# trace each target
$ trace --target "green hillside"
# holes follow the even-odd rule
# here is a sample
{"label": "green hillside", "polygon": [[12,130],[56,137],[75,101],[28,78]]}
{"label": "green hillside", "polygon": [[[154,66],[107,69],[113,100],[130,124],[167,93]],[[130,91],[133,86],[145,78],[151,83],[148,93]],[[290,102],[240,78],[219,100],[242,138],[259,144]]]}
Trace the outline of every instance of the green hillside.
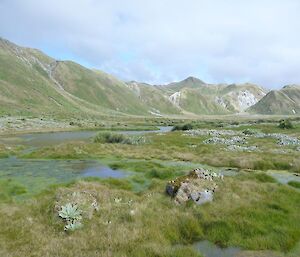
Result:
{"label": "green hillside", "polygon": [[240,84],[208,84],[198,78],[190,77],[178,82],[157,86],[136,82],[124,82],[102,71],[89,69],[71,61],[58,61],[37,50],[18,46],[4,39],[0,39],[0,115],[39,116],[54,116],[58,117],[75,116],[127,115],[158,116],[191,114],[202,115],[220,115],[246,112],[256,114],[300,114],[300,87],[296,85],[286,86],[279,91],[272,91],[267,94],[267,90],[257,85],[248,83]]}
{"label": "green hillside", "polygon": [[140,83],[132,81],[125,84],[137,95],[140,100],[141,101],[150,108],[150,113],[155,114],[153,115],[174,114],[179,114],[181,113],[181,109],[179,108],[170,101],[168,95],[163,92],[160,87],[153,86],[145,83]]}
{"label": "green hillside", "polygon": [[102,108],[130,114],[147,114],[148,108],[139,101],[138,97],[127,88],[125,84],[112,76],[100,71],[91,70],[73,62],[67,61],[65,62],[58,62],[58,63],[53,73],[53,76],[58,83],[62,86],[62,88],[73,96],[85,101],[85,102]]}
{"label": "green hillside", "polygon": [[189,77],[179,82],[174,82],[167,85],[164,88],[174,92],[179,91],[182,89],[187,88],[197,88],[207,85],[203,81],[197,78],[193,77]]}
{"label": "green hillside", "polygon": [[256,85],[247,83],[243,84],[207,84],[201,80],[193,77],[188,78],[179,82],[169,84],[165,86],[161,86],[160,88],[164,93],[168,95],[172,103],[185,111],[197,114],[206,114],[211,115],[222,114],[237,113],[242,112],[259,101],[265,94],[266,90]]}
{"label": "green hillside", "polygon": [[229,111],[215,101],[214,96],[215,95],[201,93],[201,90],[197,89],[186,88],[182,90],[181,89],[180,106],[181,108],[189,112],[197,114],[213,115],[222,114],[227,114],[230,112]]}
{"label": "green hillside", "polygon": [[113,113],[144,114],[148,114],[148,107],[143,104],[134,93],[129,90],[124,83],[105,73],[87,69],[73,62],[65,62],[57,61],[51,58],[39,51],[34,49],[20,47],[4,39],[0,39],[0,95],[1,103],[0,114],[21,115],[33,115],[37,114],[56,115],[79,114],[94,114],[92,115]]}
{"label": "green hillside", "polygon": [[289,86],[284,86],[281,90],[276,91],[276,90],[271,91],[256,104],[250,107],[248,110],[250,113],[265,114],[274,115],[272,114],[291,115],[300,114],[300,86],[293,85]]}
{"label": "green hillside", "polygon": [[52,59],[35,50],[31,49],[21,48],[5,40],[0,40],[0,95],[1,103],[0,114],[13,114],[24,115],[37,113],[69,112],[75,111],[77,109],[54,89],[51,82],[48,77],[47,73],[43,70],[39,64],[40,60],[42,60],[46,63],[51,63]]}

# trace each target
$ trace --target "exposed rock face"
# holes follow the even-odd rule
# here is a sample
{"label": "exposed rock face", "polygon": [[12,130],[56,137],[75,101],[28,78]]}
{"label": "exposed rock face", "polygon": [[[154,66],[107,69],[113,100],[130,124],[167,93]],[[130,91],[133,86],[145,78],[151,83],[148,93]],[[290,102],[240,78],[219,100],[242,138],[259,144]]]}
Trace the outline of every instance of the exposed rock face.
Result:
{"label": "exposed rock face", "polygon": [[216,181],[219,180],[219,181],[223,180],[223,175],[219,175],[215,173],[212,173],[204,169],[200,168],[201,169],[196,169],[192,171],[186,176],[180,177],[173,181],[169,181],[166,187],[166,193],[173,197],[176,204],[182,204],[190,200],[191,200],[195,203],[200,205],[213,200],[213,195],[218,186],[217,187]]}
{"label": "exposed rock face", "polygon": [[176,92],[170,96],[169,99],[174,105],[179,106],[180,102],[180,100],[181,92]]}
{"label": "exposed rock face", "polygon": [[137,82],[133,81],[129,83],[125,83],[126,86],[135,92],[135,93],[139,98],[141,95],[141,91],[139,86]]}
{"label": "exposed rock face", "polygon": [[243,112],[248,108],[254,105],[266,94],[263,89],[258,86],[249,84],[246,83],[238,86],[236,85],[229,85],[226,90],[226,88],[225,87],[224,93],[215,97],[215,102],[227,109],[232,109],[232,107],[235,112]]}
{"label": "exposed rock face", "polygon": [[222,107],[227,108],[227,105],[225,101],[222,97],[218,96],[215,98],[215,102],[222,106]]}

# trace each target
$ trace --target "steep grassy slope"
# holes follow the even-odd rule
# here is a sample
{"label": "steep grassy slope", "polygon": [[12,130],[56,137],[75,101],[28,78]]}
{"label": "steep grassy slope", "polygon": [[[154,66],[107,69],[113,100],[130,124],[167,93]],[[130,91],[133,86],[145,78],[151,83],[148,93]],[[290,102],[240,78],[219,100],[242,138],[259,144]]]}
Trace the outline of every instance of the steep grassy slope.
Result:
{"label": "steep grassy slope", "polygon": [[100,71],[90,70],[76,63],[68,61],[69,62],[58,62],[53,74],[54,79],[59,82],[63,89],[72,95],[87,102],[88,103],[108,109],[131,114],[147,114],[148,109],[147,106],[142,104],[136,95],[127,88],[125,84],[112,76]]}
{"label": "steep grassy slope", "polygon": [[300,114],[300,86],[294,85],[284,86],[279,92],[275,90],[271,91],[256,104],[249,108],[248,110],[250,113],[267,114],[282,114],[289,115]]}
{"label": "steep grassy slope", "polygon": [[150,113],[155,114],[153,115],[174,114],[180,114],[181,112],[180,108],[179,108],[170,101],[168,95],[163,92],[159,87],[154,86],[144,83],[140,83],[132,81],[125,84],[138,96],[140,100],[148,106],[150,107]]}
{"label": "steep grassy slope", "polygon": [[42,55],[40,52],[30,49],[20,48],[4,40],[0,40],[0,94],[1,104],[0,113],[5,114],[20,114],[24,115],[28,114],[39,113],[68,112],[76,111],[76,109],[72,104],[67,101],[53,88],[46,72],[41,67],[39,57],[44,56],[41,58],[45,63],[49,63],[53,61],[52,59]]}
{"label": "steep grassy slope", "polygon": [[197,114],[214,115],[219,114],[227,114],[230,112],[229,111],[215,101],[215,96],[210,94],[203,94],[200,89],[185,88],[180,91],[180,97],[179,104],[181,108],[188,112],[194,113]]}
{"label": "steep grassy slope", "polygon": [[124,83],[109,75],[101,72],[87,69],[73,62],[65,62],[57,61],[45,55],[40,51],[32,49],[20,47],[6,40],[0,39],[0,97],[1,101],[0,114],[23,115],[43,114],[52,115],[85,114],[91,114],[95,115],[100,114],[120,113],[135,114],[147,114],[149,108],[141,102],[138,98]]}
{"label": "steep grassy slope", "polygon": [[126,83],[102,71],[92,70],[70,61],[58,61],[44,54],[38,50],[20,47],[6,40],[0,38],[0,115],[44,115],[62,117],[74,116],[125,115],[147,115],[158,116],[183,114],[212,115],[218,115],[245,112],[263,114],[300,114],[300,87],[295,85],[285,86],[281,91],[272,91],[266,95],[267,91],[259,86],[247,83],[243,84],[208,84],[193,76],[181,81],[162,86],[154,86],[143,83],[131,82]]}

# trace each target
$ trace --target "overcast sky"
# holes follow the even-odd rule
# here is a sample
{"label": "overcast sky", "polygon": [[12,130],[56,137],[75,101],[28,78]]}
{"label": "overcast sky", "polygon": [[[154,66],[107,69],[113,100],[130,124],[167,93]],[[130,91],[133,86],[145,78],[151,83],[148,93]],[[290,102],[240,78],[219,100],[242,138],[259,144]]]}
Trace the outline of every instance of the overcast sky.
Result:
{"label": "overcast sky", "polygon": [[230,83],[253,82],[269,88],[278,88],[285,84],[300,83],[300,0],[148,0],[5,0],[0,0],[0,36],[22,45],[38,48],[58,59],[70,59],[89,67],[97,68],[113,74],[124,80],[135,80],[159,84],[183,79],[188,76],[195,76],[209,83],[225,82]]}

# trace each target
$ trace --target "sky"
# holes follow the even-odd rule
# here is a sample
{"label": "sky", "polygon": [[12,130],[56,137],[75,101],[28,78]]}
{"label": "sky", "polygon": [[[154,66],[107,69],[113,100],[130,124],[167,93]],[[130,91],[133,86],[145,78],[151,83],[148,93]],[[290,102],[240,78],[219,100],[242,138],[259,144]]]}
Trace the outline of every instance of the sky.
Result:
{"label": "sky", "polygon": [[112,74],[123,80],[133,80],[156,84],[163,84],[184,79],[189,76],[195,76],[208,83],[237,83],[252,82],[268,88],[278,88],[288,84],[300,84],[300,0],[105,0],[0,0],[0,36],[20,45],[37,48],[60,60],[72,60],[90,68],[96,68]]}

